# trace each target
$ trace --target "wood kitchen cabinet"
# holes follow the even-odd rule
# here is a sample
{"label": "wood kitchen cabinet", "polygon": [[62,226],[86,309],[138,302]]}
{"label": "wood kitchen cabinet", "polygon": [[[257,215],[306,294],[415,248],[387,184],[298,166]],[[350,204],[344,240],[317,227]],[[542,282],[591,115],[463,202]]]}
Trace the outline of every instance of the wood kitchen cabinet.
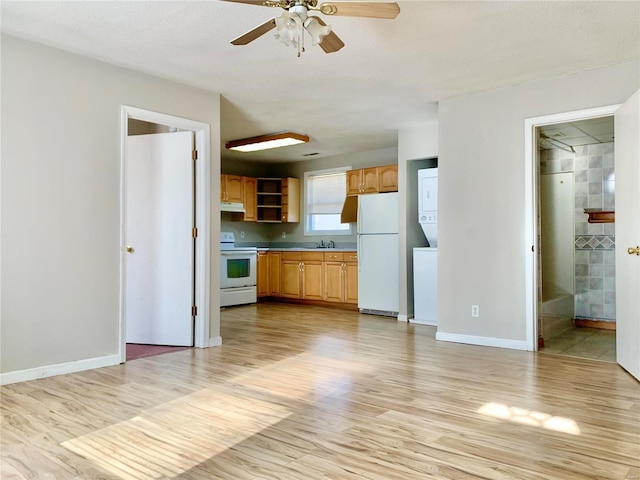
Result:
{"label": "wood kitchen cabinet", "polygon": [[257,251],[257,297],[265,297],[270,295],[270,273],[269,256],[267,251]]}
{"label": "wood kitchen cabinet", "polygon": [[303,256],[302,271],[302,298],[309,300],[323,300],[323,292],[324,284],[323,280],[324,276],[322,252],[304,252]]}
{"label": "wood kitchen cabinet", "polygon": [[288,299],[297,303],[328,304],[357,307],[358,299],[358,274],[357,253],[353,251],[271,251],[266,255],[258,256],[258,296]]}
{"label": "wood kitchen cabinet", "polygon": [[358,298],[357,293],[357,254],[354,252],[325,252],[324,263],[324,301],[336,303],[346,303],[357,304]]}
{"label": "wood kitchen cabinet", "polygon": [[288,177],[282,179],[282,208],[281,221],[284,223],[296,223],[300,221],[300,179]]}
{"label": "wood kitchen cabinet", "polygon": [[269,267],[269,295],[275,297],[281,297],[281,256],[280,252],[269,252],[269,259],[268,263]]}
{"label": "wood kitchen cabinet", "polygon": [[342,260],[342,253],[325,253],[324,272],[325,272],[324,279],[325,283],[324,288],[324,301],[331,302],[340,303],[344,302],[344,294],[345,286],[344,263]]}
{"label": "wood kitchen cabinet", "polygon": [[398,190],[397,165],[386,165],[386,166],[366,168],[362,169],[350,170],[346,172],[347,182],[347,195],[356,195],[369,193],[392,192]]}
{"label": "wood kitchen cabinet", "polygon": [[220,174],[221,188],[221,201],[225,202],[240,203],[244,203],[244,185],[242,176],[236,175]]}
{"label": "wood kitchen cabinet", "polygon": [[388,165],[384,166],[378,167],[378,191],[382,193],[383,192],[394,192],[398,191],[398,165]]}
{"label": "wood kitchen cabinet", "polygon": [[302,252],[281,252],[280,277],[280,291],[280,296],[286,298],[301,298],[302,289],[301,282],[301,272]]}
{"label": "wood kitchen cabinet", "polygon": [[347,177],[347,195],[354,195],[366,193],[377,193],[379,188],[378,173],[378,167],[361,169],[346,171]]}
{"label": "wood kitchen cabinet", "polygon": [[324,274],[323,267],[323,252],[281,252],[281,261],[280,277],[281,285],[281,297],[312,300],[323,300],[323,278]]}
{"label": "wood kitchen cabinet", "polygon": [[357,252],[344,252],[345,270],[345,294],[344,303],[358,305],[358,261]]}
{"label": "wood kitchen cabinet", "polygon": [[361,186],[362,182],[361,177],[361,170],[349,170],[346,172],[347,190],[347,195],[358,195],[361,191]]}
{"label": "wood kitchen cabinet", "polygon": [[242,177],[243,182],[244,200],[244,205],[245,211],[243,219],[245,221],[257,221],[257,178],[251,177]]}
{"label": "wood kitchen cabinet", "polygon": [[291,223],[300,221],[300,188],[299,179],[289,177],[285,178],[257,178],[257,221],[267,223]]}

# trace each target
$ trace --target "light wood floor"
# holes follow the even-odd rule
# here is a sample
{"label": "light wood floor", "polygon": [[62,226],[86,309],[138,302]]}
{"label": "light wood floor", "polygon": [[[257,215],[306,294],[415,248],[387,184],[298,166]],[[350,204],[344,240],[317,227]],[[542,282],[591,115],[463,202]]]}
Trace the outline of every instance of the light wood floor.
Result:
{"label": "light wood floor", "polygon": [[223,347],[190,350],[135,360],[122,365],[2,387],[2,479],[184,479],[279,480],[508,479],[517,480],[640,479],[640,384],[614,363],[434,341],[434,327],[408,325],[392,319],[318,307],[267,304],[223,310]]}

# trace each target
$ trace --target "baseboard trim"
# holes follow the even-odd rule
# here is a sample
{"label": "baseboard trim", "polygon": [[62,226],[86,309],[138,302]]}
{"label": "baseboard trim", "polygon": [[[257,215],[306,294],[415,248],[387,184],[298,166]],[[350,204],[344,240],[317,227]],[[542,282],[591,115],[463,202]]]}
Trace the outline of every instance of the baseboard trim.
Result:
{"label": "baseboard trim", "polygon": [[412,318],[410,321],[411,324],[424,325],[433,326],[437,326],[437,321],[423,320]]}
{"label": "baseboard trim", "polygon": [[117,365],[121,363],[119,354],[105,356],[63,363],[4,373],[0,374],[0,385],[5,385],[54,376],[110,366]]}
{"label": "baseboard trim", "polygon": [[397,319],[400,322],[409,322],[410,320],[409,316],[407,315],[402,314],[398,314]]}
{"label": "baseboard trim", "polygon": [[576,327],[589,328],[603,329],[610,330],[616,330],[616,322],[604,321],[585,319],[574,319],[574,324]]}
{"label": "baseboard trim", "polygon": [[221,346],[222,344],[222,338],[221,336],[217,336],[215,337],[211,337],[209,340],[209,347],[214,347]]}
{"label": "baseboard trim", "polygon": [[437,331],[436,334],[436,340],[458,343],[501,348],[520,350],[528,350],[526,341],[521,341],[498,338],[458,334]]}

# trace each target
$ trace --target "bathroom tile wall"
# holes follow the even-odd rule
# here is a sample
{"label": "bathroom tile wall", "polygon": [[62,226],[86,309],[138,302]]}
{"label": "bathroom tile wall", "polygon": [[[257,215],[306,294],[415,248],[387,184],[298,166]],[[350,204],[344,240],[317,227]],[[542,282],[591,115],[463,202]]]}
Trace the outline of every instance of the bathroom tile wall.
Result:
{"label": "bathroom tile wall", "polygon": [[574,172],[575,208],[575,255],[574,259],[575,271],[575,318],[615,321],[615,223],[593,224],[588,223],[584,208],[598,208],[615,210],[615,194],[614,144],[610,143],[575,147],[575,154],[560,149],[544,150],[541,155],[540,173]]}

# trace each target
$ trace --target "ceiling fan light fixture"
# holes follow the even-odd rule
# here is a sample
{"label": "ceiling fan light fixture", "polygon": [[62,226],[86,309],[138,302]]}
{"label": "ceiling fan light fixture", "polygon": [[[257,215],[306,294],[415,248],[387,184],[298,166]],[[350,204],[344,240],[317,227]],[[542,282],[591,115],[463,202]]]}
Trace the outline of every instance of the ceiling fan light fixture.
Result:
{"label": "ceiling fan light fixture", "polygon": [[276,29],[275,36],[278,41],[286,46],[294,46],[296,49],[300,43],[300,40],[302,32],[302,22],[298,14],[285,11],[281,16],[275,18]]}
{"label": "ceiling fan light fixture", "polygon": [[319,45],[322,41],[326,35],[328,35],[331,31],[331,25],[322,25],[316,17],[310,16],[305,20],[304,25],[305,28],[310,35],[312,39],[312,45]]}
{"label": "ceiling fan light fixture", "polygon": [[283,132],[279,133],[276,133],[227,142],[225,146],[228,149],[243,152],[250,152],[299,144],[308,142],[310,138],[306,135],[291,132]]}

